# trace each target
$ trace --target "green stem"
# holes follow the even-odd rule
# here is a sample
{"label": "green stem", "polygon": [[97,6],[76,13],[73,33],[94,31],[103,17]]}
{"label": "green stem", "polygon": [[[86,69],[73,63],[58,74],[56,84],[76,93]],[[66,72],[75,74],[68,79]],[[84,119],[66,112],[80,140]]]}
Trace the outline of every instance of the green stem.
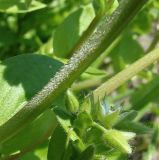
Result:
{"label": "green stem", "polygon": [[147,53],[148,53],[154,49],[158,43],[159,39],[159,31],[157,29],[155,33],[155,34],[151,43],[146,52]]}
{"label": "green stem", "polygon": [[93,122],[93,125],[91,125],[97,128],[104,133],[108,132],[107,131],[107,129],[95,122]]}
{"label": "green stem", "polygon": [[86,89],[93,87],[97,87],[102,84],[102,83],[106,81],[106,79],[104,78],[95,78],[93,79],[86,80],[84,81],[78,82],[72,85],[71,89],[76,92]]}
{"label": "green stem", "polygon": [[110,47],[106,49],[97,59],[92,65],[94,67],[100,67],[104,60],[107,55],[109,55],[110,52],[111,54],[111,52],[119,43],[121,39],[121,36],[120,36],[109,46]]}
{"label": "green stem", "polygon": [[144,69],[154,62],[158,60],[159,60],[159,48],[158,48],[146,55],[142,58],[141,58],[125,69],[117,74],[112,78],[107,81],[95,90],[93,93],[94,98],[94,102],[96,103],[103,98],[104,98],[104,96],[109,94],[124,83],[131,78]]}
{"label": "green stem", "polygon": [[115,12],[109,17],[105,14],[97,24],[95,30],[89,33],[89,35],[79,43],[73,51],[74,54],[67,64],[52,78],[51,78],[49,83],[34,97],[14,116],[3,125],[0,128],[0,143],[1,143],[17,133],[19,130],[34,120],[38,116],[47,108],[51,106],[52,102],[72,84],[74,80],[78,78],[81,73],[107,48],[121,32],[124,28],[131,20],[141,8],[148,0],[122,0],[119,6]]}

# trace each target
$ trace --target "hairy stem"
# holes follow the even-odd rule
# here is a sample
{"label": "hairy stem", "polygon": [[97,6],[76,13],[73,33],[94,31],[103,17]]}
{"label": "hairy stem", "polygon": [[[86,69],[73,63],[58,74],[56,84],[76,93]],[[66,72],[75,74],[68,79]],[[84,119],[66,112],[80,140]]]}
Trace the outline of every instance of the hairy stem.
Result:
{"label": "hairy stem", "polygon": [[72,84],[74,80],[78,78],[81,73],[106,49],[121,32],[123,29],[131,20],[135,15],[148,0],[121,0],[119,6],[115,12],[109,17],[106,15],[102,16],[100,21],[96,24],[96,28],[93,30],[74,48],[73,53],[74,53],[72,57],[66,65],[52,78],[51,78],[49,83],[34,97],[14,116],[8,121],[0,127],[0,143],[1,143],[15,134],[22,128],[35,119],[39,115],[47,108],[51,105],[54,100]]}
{"label": "hairy stem", "polygon": [[125,69],[117,74],[112,78],[107,81],[99,87],[93,92],[94,100],[95,104],[96,103],[106,95],[107,95],[123,84],[125,82],[147,67],[154,62],[158,60],[159,60],[159,48],[158,48],[154,50],[153,51],[146,55],[142,58],[141,58]]}

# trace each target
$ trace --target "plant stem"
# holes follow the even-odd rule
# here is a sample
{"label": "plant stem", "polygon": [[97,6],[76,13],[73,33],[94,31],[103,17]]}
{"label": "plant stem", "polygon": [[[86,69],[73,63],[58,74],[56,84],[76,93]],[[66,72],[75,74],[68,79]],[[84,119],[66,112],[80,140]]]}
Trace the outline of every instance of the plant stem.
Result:
{"label": "plant stem", "polygon": [[96,25],[95,30],[91,32],[74,48],[73,53],[74,53],[72,57],[66,65],[52,78],[51,78],[49,83],[23,107],[20,111],[4,124],[0,128],[0,143],[1,143],[14,135],[22,128],[34,120],[38,116],[47,108],[51,106],[52,102],[72,84],[74,80],[78,78],[81,73],[107,48],[121,32],[124,28],[131,20],[141,8],[148,0],[121,0],[119,6],[116,10],[112,15],[108,17],[107,15],[102,16],[100,21]]}
{"label": "plant stem", "polygon": [[72,85],[71,89],[76,92],[80,91],[81,90],[87,89],[93,87],[97,87],[101,84],[107,79],[104,78],[93,78],[95,79],[91,79],[76,83]]}
{"label": "plant stem", "polygon": [[152,41],[146,52],[147,53],[148,53],[154,49],[158,43],[159,39],[159,31],[156,31]]}
{"label": "plant stem", "polygon": [[95,104],[96,103],[104,97],[104,96],[109,94],[124,83],[125,82],[147,67],[154,62],[158,60],[159,60],[159,47],[148,54],[138,60],[131,65],[129,66],[125,69],[117,74],[112,78],[107,81],[99,87],[93,92],[94,100]]}
{"label": "plant stem", "polygon": [[94,67],[100,67],[104,60],[107,55],[109,55],[110,52],[111,54],[111,52],[119,43],[121,39],[121,36],[119,36],[106,50],[102,53],[92,65]]}
{"label": "plant stem", "polygon": [[104,133],[108,132],[107,131],[107,129],[95,122],[93,122],[93,126],[97,128]]}

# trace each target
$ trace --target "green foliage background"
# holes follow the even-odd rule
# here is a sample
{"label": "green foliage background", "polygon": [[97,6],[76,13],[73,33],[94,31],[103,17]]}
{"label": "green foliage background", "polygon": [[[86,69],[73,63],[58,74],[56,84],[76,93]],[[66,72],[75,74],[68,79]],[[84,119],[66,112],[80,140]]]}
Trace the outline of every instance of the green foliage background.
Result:
{"label": "green foliage background", "polygon": [[[100,1],[82,0],[4,0],[0,0],[0,58],[1,62],[0,67],[0,125],[4,124],[20,110],[49,80],[71,56],[71,52],[94,18],[102,9],[100,5]],[[128,114],[124,120],[118,120],[117,124],[109,124],[115,126],[115,128],[124,131],[135,132],[137,135],[136,139],[131,142],[134,149],[131,159],[136,160],[141,159],[146,160],[150,160],[154,157],[157,157],[158,147],[158,136],[159,126],[158,122],[159,110],[159,76],[158,63],[156,63],[138,74],[107,97],[110,105],[122,105],[124,110]],[[117,39],[79,78],[72,86],[71,89],[77,96],[80,104],[82,104],[83,98],[91,91],[102,84],[106,80],[125,68],[157,47],[159,36],[159,0],[149,0],[148,2]],[[57,146],[52,145],[57,153],[61,151],[67,140],[65,133],[61,132],[61,126],[56,127],[57,124],[51,123],[56,121],[55,115],[50,108],[28,126],[13,137],[0,145],[0,152],[3,157],[7,157],[20,151],[20,160],[47,160],[48,140],[54,130],[55,137],[61,136],[62,142],[56,142]],[[128,159],[128,157],[120,153],[118,149],[107,155],[108,160]],[[60,106],[61,108],[65,106],[64,97],[62,94],[53,104],[53,106]],[[107,10],[109,16],[117,6],[118,4],[116,0],[111,7],[107,4]],[[138,114],[133,123],[131,117],[135,114],[133,110],[137,110]],[[77,130],[81,127],[77,120],[74,125]],[[104,120],[109,123],[115,116]],[[72,135],[71,139],[78,139],[77,135]],[[93,149],[88,147],[88,151],[93,153]],[[119,138],[122,142],[122,136],[118,133]],[[116,136],[116,132],[112,131],[111,134]],[[82,120],[85,122],[87,115],[81,115],[86,117]],[[61,158],[53,156],[56,160]],[[107,141],[111,141],[108,135]],[[117,143],[116,148],[120,148]],[[95,134],[99,133],[95,130]]]}

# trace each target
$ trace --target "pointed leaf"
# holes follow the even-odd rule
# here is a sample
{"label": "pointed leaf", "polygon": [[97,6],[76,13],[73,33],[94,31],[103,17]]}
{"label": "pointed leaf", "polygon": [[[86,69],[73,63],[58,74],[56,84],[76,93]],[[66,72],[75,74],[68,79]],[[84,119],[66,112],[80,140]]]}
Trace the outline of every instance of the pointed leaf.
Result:
{"label": "pointed leaf", "polygon": [[48,160],[61,160],[63,157],[67,147],[67,139],[68,135],[67,134],[64,130],[60,125],[58,125],[53,134],[50,141],[48,151]]}
{"label": "pointed leaf", "polygon": [[94,153],[95,149],[93,146],[88,146],[81,154],[78,159],[79,160],[93,160]]}

